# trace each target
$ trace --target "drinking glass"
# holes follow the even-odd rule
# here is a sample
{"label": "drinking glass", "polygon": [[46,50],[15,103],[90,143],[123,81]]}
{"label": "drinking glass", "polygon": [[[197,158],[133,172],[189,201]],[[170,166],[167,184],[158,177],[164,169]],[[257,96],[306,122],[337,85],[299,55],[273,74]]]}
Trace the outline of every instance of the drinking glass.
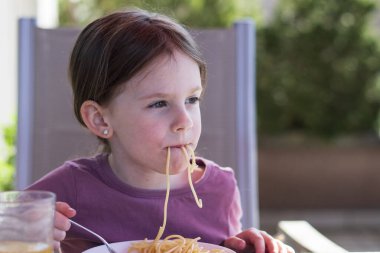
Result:
{"label": "drinking glass", "polygon": [[56,197],[54,193],[45,191],[10,191],[6,192],[0,192],[0,253],[53,253],[53,234],[54,224],[55,202]]}

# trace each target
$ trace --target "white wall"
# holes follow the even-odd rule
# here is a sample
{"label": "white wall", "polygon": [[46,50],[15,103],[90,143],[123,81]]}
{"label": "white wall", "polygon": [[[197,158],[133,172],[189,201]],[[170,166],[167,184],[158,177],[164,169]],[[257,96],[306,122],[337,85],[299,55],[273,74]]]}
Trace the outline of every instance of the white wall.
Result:
{"label": "white wall", "polygon": [[24,14],[30,16],[35,13],[35,6],[34,1],[24,0],[22,5],[20,0],[11,1],[7,0],[0,0],[0,33],[2,38],[0,40],[0,75],[1,79],[0,106],[0,125],[10,122],[12,113],[13,115],[16,111],[16,95],[17,71],[16,73],[17,65],[17,18],[19,14]]}
{"label": "white wall", "polygon": [[0,130],[3,125],[11,122],[12,116],[16,114],[17,108],[17,26],[17,21],[19,17],[38,17],[37,22],[38,26],[47,28],[56,26],[58,22],[58,0],[0,0],[0,74],[1,79],[0,83],[1,87],[0,94]]}

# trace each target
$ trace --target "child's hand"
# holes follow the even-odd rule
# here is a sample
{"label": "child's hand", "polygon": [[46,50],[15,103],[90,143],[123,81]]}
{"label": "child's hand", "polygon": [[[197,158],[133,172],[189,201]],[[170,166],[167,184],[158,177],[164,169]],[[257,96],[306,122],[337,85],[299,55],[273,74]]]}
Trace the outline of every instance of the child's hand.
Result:
{"label": "child's hand", "polygon": [[69,218],[70,218],[76,215],[76,211],[70,207],[67,203],[63,202],[56,202],[56,208],[54,220],[54,249],[59,249],[60,247],[60,242],[64,239],[66,235],[66,231],[68,231],[70,227],[71,223],[70,224]]}
{"label": "child's hand", "polygon": [[250,252],[259,253],[294,253],[295,251],[290,247],[286,245],[280,241],[274,238],[264,231],[261,231],[254,228],[249,229],[244,231],[234,236],[229,238],[224,241],[224,246],[233,250],[237,252],[246,253]]}

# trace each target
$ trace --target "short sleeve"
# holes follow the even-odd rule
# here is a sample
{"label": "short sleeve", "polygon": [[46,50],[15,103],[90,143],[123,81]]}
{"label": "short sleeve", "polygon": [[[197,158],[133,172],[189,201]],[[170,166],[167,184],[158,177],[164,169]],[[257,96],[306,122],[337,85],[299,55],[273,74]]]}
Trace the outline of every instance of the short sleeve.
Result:
{"label": "short sleeve", "polygon": [[242,226],[241,222],[242,214],[241,201],[239,189],[236,185],[229,213],[229,220],[230,236],[236,235],[242,231]]}
{"label": "short sleeve", "polygon": [[62,201],[67,203],[74,208],[76,207],[76,182],[74,174],[73,176],[74,171],[72,167],[69,163],[66,163],[52,171],[26,188],[26,190],[43,190],[50,191],[55,193],[57,197],[57,201]]}

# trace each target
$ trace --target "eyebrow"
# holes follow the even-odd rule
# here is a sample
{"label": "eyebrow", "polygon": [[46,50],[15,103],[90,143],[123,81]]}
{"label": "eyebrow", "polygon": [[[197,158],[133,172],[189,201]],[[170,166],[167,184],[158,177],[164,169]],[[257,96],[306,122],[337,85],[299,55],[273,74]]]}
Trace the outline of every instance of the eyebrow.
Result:
{"label": "eyebrow", "polygon": [[[142,100],[156,98],[166,98],[168,95],[168,93],[158,92],[151,94],[144,96],[144,95],[138,98]],[[190,89],[190,94],[192,94],[198,92],[202,92],[203,88],[204,87],[196,87],[191,90]]]}

